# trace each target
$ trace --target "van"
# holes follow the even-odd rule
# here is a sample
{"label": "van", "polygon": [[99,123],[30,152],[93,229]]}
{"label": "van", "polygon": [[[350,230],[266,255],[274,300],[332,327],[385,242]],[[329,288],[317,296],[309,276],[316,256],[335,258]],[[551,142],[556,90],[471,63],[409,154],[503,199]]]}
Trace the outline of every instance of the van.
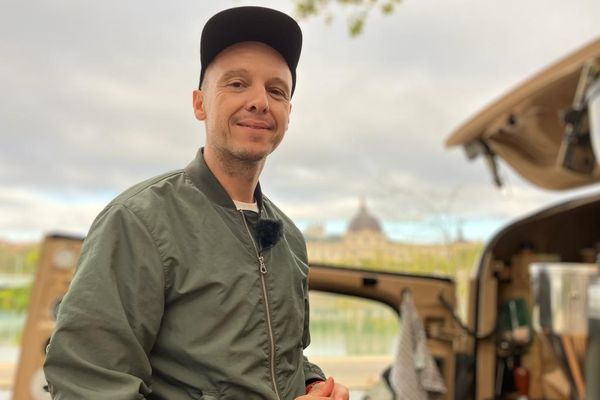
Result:
{"label": "van", "polygon": [[[586,331],[586,288],[597,273],[596,261],[600,245],[600,195],[598,191],[551,206],[510,223],[493,236],[483,249],[470,277],[465,321],[458,316],[456,284],[452,278],[375,271],[371,269],[337,267],[312,263],[309,279],[310,292],[336,294],[371,300],[397,313],[399,332],[414,328],[414,343],[423,342],[424,349],[413,348],[430,356],[434,367],[423,362],[414,378],[423,385],[423,372],[431,366],[430,397],[448,400],[531,399],[585,399],[586,383],[600,377],[585,376],[585,363],[589,336],[600,332]],[[600,43],[598,39],[540,72],[475,115],[449,136],[445,144],[451,148],[462,146],[469,159],[483,158],[495,185],[502,185],[499,172],[499,159],[532,184],[550,190],[567,190],[595,184],[600,180],[598,137],[592,137],[594,129],[600,130],[600,101]],[[42,368],[45,348],[52,330],[60,300],[66,291],[79,253],[82,238],[48,234],[44,242],[32,295],[14,389],[14,399],[48,399]],[[397,393],[398,385],[409,385],[394,380],[409,361],[419,365],[421,355],[402,355],[402,349],[396,348],[384,361],[372,359],[379,376],[352,399],[414,399]],[[361,380],[361,365],[350,365],[349,369]],[[417,318],[411,319],[400,310],[412,310]],[[435,378],[444,384],[436,386]]]}

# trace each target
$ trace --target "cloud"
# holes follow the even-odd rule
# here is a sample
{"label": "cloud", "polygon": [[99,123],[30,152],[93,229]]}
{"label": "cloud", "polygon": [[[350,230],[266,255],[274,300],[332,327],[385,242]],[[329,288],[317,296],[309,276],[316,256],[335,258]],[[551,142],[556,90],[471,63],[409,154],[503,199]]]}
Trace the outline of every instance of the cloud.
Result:
{"label": "cloud", "polygon": [[106,202],[106,198],[98,197],[91,198],[81,197],[70,197],[63,194],[58,198],[47,194],[34,192],[30,190],[10,189],[0,189],[0,203],[2,207],[0,214],[0,225],[2,229],[2,236],[14,240],[23,240],[40,239],[43,234],[57,232],[84,235],[95,217],[103,208]]}
{"label": "cloud", "polygon": [[[510,218],[561,196],[534,189],[510,173],[512,189],[503,197],[491,186],[489,175],[480,159],[473,164],[467,163],[460,149],[443,149],[444,138],[469,116],[532,73],[600,34],[600,4],[591,0],[568,3],[556,0],[523,2],[515,0],[480,2],[472,0],[434,1],[404,1],[390,17],[372,13],[362,37],[349,39],[343,15],[328,26],[319,17],[301,22],[305,38],[289,132],[280,148],[269,160],[262,179],[264,190],[297,220],[346,219],[355,212],[360,195],[386,220],[420,220],[435,212],[434,207],[468,218]],[[202,23],[219,8],[251,3],[247,0],[214,3],[183,1],[176,5],[140,1],[85,2],[62,0],[37,4],[35,8],[17,2],[7,6],[0,17],[1,51],[0,80],[4,92],[0,100],[0,222],[0,235],[47,230],[55,226],[85,231],[93,216],[110,197],[144,178],[186,165],[203,141],[203,128],[191,114],[191,93],[198,81],[198,40]],[[273,0],[259,3],[290,11],[294,3]],[[441,199],[428,207],[422,199]]]}

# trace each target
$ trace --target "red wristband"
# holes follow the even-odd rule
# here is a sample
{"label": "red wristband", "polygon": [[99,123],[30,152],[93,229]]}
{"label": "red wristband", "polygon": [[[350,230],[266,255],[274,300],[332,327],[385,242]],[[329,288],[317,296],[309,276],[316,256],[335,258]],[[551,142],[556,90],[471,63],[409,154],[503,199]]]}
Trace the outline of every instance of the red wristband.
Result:
{"label": "red wristband", "polygon": [[322,380],[316,380],[307,385],[306,386],[305,390],[305,394],[308,394],[312,389],[314,385],[321,382],[326,382]]}

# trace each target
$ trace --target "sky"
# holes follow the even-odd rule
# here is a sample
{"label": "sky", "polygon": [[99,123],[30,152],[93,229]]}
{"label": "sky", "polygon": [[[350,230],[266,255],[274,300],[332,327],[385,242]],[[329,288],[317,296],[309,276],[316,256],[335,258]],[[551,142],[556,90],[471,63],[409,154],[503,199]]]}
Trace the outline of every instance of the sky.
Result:
{"label": "sky", "polygon": [[[466,239],[486,240],[502,225],[548,204],[581,194],[581,190],[556,193],[534,188],[501,164],[501,174],[508,183],[501,191],[494,187],[482,159],[469,163],[460,148],[445,149],[444,140],[459,125],[495,99],[542,68],[600,36],[600,2],[596,0],[404,0],[389,17],[373,9],[362,36],[350,38],[346,24],[347,8],[333,8],[333,22],[317,17],[299,21],[305,37],[289,129],[281,146],[270,156],[260,181],[264,191],[302,228],[322,222],[331,233],[342,233],[363,198],[394,240],[432,242],[454,234],[460,226]],[[293,13],[293,0],[261,1],[130,1],[38,0],[34,8],[30,2],[5,2],[0,17],[0,140],[0,238],[16,241],[40,239],[43,234],[56,231],[84,235],[100,210],[121,191],[146,178],[187,165],[204,141],[203,125],[192,115],[191,96],[199,75],[199,36],[204,22],[218,10],[239,5],[262,5]]]}

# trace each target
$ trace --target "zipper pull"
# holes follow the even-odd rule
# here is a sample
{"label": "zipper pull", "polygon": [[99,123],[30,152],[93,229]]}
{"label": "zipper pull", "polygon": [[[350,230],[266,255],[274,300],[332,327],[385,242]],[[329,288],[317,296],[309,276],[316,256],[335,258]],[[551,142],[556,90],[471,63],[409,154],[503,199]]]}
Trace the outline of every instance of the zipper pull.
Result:
{"label": "zipper pull", "polygon": [[262,274],[266,274],[267,273],[267,269],[266,265],[264,261],[264,257],[261,255],[260,254],[258,258],[260,267],[260,271]]}

